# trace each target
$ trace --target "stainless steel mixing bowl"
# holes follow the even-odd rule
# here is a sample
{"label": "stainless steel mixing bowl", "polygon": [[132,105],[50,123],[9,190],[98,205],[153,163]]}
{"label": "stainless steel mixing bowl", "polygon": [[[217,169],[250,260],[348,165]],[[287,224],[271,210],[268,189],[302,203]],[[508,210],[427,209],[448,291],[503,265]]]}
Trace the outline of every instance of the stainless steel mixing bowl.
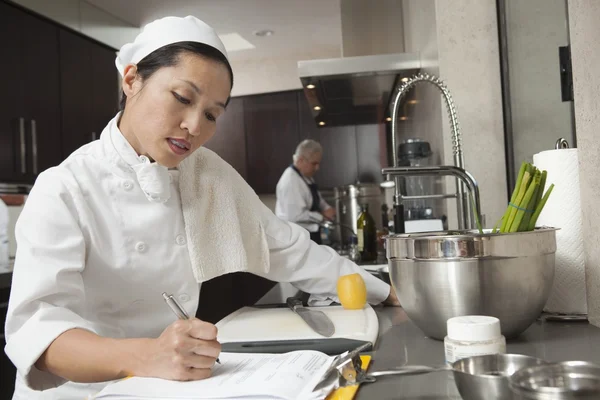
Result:
{"label": "stainless steel mixing bowl", "polygon": [[531,367],[522,369],[509,377],[509,386],[515,400],[567,400],[571,399],[584,400],[600,400],[600,366],[592,363],[579,361],[564,362]]}
{"label": "stainless steel mixing bowl", "polygon": [[554,279],[556,242],[556,229],[544,227],[530,232],[494,234],[488,229],[482,235],[476,231],[449,231],[391,235],[386,238],[386,248],[391,282],[395,289],[401,304],[410,319],[429,337],[442,340],[446,334],[446,321],[452,317],[468,315],[485,315],[499,318],[503,335],[510,339],[518,336],[540,315],[548,298]]}

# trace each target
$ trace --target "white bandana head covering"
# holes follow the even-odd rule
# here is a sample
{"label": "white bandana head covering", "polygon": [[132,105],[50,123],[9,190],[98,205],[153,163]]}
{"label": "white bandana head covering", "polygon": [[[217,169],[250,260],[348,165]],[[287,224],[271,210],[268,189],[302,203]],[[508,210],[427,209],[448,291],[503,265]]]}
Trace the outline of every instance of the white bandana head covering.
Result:
{"label": "white bandana head covering", "polygon": [[[227,60],[228,56],[225,47],[213,28],[202,21],[192,16],[181,17],[165,17],[154,21],[146,25],[132,43],[125,44],[120,50],[116,58],[115,63],[119,72],[123,77],[125,67],[129,64],[137,64],[148,55],[162,47],[179,42],[195,42],[204,44],[214,48],[223,54]],[[170,197],[170,175],[167,168],[149,160],[147,157],[140,157],[141,163],[133,166],[140,184],[149,201],[165,203]]]}
{"label": "white bandana head covering", "polygon": [[202,21],[192,16],[187,16],[183,18],[177,17],[165,17],[154,21],[146,25],[141,32],[132,43],[125,44],[120,50],[117,56],[115,63],[119,73],[123,76],[125,67],[129,64],[136,64],[152,52],[164,46],[180,42],[198,42],[212,47],[218,50],[227,58],[228,57],[225,47],[213,28]]}

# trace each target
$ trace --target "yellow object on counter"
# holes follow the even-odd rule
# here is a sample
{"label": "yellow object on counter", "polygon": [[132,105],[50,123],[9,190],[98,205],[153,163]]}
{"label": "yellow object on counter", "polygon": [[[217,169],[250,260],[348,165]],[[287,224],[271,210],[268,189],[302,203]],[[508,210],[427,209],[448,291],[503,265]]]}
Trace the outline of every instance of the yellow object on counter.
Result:
{"label": "yellow object on counter", "polygon": [[[337,389],[331,393],[329,395],[325,400],[351,400],[354,398],[359,387],[359,383],[355,385],[349,386]],[[360,356],[362,363],[362,369],[366,371],[367,370],[371,360],[371,356],[367,355],[362,355]]]}
{"label": "yellow object on counter", "polygon": [[338,278],[337,285],[337,292],[340,302],[345,309],[353,309],[351,310],[362,309],[366,305],[367,297],[367,292],[365,283],[361,275],[357,273],[346,275],[344,275]]}

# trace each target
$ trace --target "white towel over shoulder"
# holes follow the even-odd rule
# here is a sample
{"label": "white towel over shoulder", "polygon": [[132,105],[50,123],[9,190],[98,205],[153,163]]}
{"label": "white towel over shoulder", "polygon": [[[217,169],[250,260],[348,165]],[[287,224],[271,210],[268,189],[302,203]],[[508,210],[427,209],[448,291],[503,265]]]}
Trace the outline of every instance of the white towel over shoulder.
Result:
{"label": "white towel over shoulder", "polygon": [[203,282],[224,274],[241,271],[265,273],[269,271],[269,250],[264,230],[258,212],[262,204],[257,195],[234,169],[211,150],[201,148],[179,165],[180,179],[179,185],[185,226],[192,269],[197,281]]}

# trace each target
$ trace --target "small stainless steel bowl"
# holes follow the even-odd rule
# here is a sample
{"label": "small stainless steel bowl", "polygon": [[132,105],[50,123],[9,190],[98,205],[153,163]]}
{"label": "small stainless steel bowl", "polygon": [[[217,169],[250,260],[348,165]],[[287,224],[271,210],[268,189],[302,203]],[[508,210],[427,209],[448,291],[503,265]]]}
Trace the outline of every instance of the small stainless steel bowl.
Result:
{"label": "small stainless steel bowl", "polygon": [[546,364],[544,360],[524,355],[514,354],[494,354],[469,357],[456,361],[452,366],[456,385],[461,397],[465,400],[481,400],[485,399],[504,400],[511,400],[511,391],[508,384],[508,378],[516,372],[524,368]]}
{"label": "small stainless steel bowl", "polygon": [[530,232],[495,234],[488,230],[481,234],[476,231],[449,231],[391,235],[386,238],[386,247],[391,281],[395,289],[401,304],[410,319],[429,337],[442,340],[446,334],[446,323],[449,318],[467,315],[484,315],[497,317],[500,321],[502,333],[509,339],[518,336],[534,322],[541,313],[550,293],[554,278],[556,243],[556,228],[539,228]]}
{"label": "small stainless steel bowl", "polygon": [[600,365],[582,361],[569,361],[526,368],[519,370],[509,378],[509,386],[515,400],[567,400],[571,399],[582,400],[600,400]]}

